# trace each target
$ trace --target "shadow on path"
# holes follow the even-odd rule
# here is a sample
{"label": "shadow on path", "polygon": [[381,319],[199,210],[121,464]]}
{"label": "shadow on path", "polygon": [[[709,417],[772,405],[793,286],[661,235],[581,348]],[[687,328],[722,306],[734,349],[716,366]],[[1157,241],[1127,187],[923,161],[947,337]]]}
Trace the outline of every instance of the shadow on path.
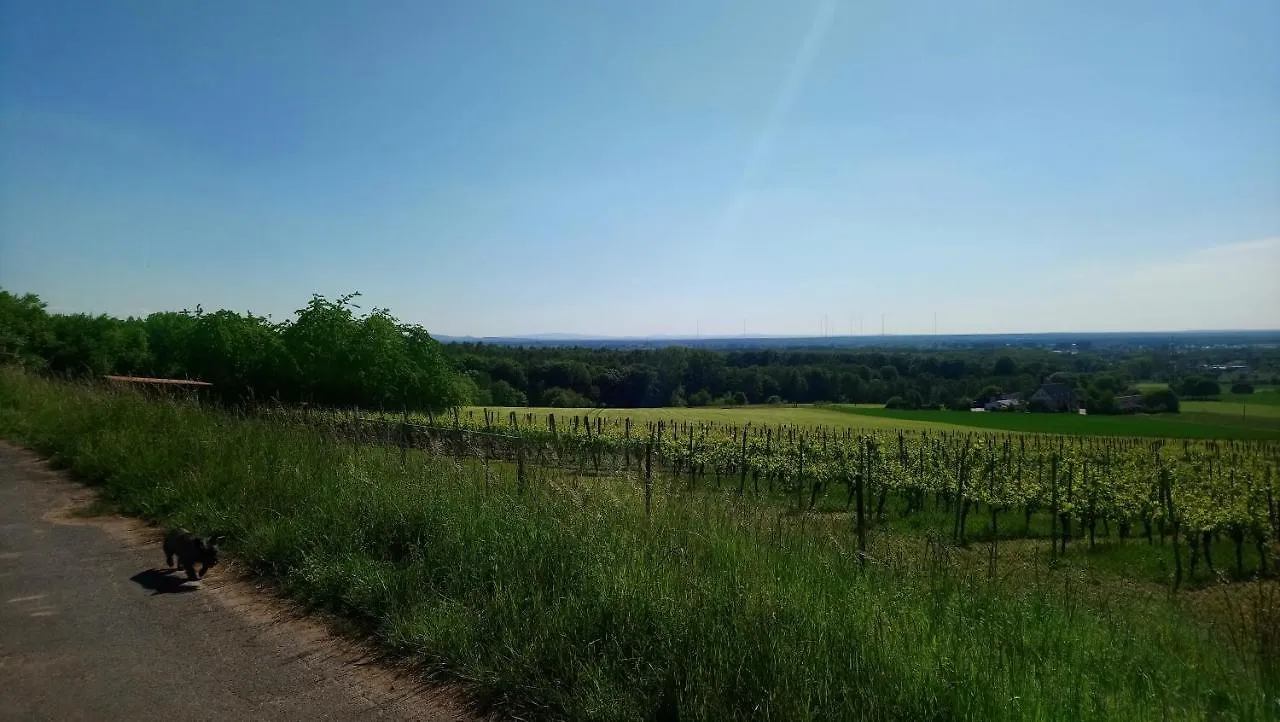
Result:
{"label": "shadow on path", "polygon": [[153,591],[152,596],[159,594],[192,592],[197,590],[198,586],[187,584],[186,576],[173,576],[175,569],[157,569],[153,568],[134,575],[131,580],[144,588]]}

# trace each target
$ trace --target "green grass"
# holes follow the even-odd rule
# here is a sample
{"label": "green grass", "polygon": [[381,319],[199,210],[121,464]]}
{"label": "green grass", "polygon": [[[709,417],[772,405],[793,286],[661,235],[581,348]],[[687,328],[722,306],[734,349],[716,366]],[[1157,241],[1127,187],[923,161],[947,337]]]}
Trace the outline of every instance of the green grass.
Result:
{"label": "green grass", "polygon": [[1029,720],[1264,719],[1280,711],[1273,668],[1201,624],[1175,601],[1116,589],[1087,588],[1045,568],[1031,578],[989,580],[950,560],[944,549],[876,558],[864,568],[857,563],[847,523],[775,514],[762,507],[658,490],[651,518],[645,516],[637,487],[625,480],[593,480],[543,475],[522,494],[501,466],[491,476],[475,465],[414,454],[405,465],[396,451],[336,443],[296,423],[244,419],[211,410],[47,382],[0,369],[0,435],[31,445],[100,487],[123,511],[160,522],[228,534],[233,553],[303,602],[341,614],[359,624],[386,648],[416,661],[424,670],[466,682],[487,699],[530,718],[650,720],[667,699],[686,720],[779,719]]}
{"label": "green grass", "polygon": [[1269,403],[1260,403],[1253,398],[1245,396],[1243,401],[1234,398],[1217,401],[1200,401],[1190,400],[1181,402],[1180,407],[1183,412],[1190,412],[1210,414],[1248,419],[1280,419],[1280,405]]}
{"label": "green grass", "polygon": [[[773,426],[782,425],[880,429],[891,428],[926,430],[942,428],[954,429],[958,424],[936,422],[932,420],[891,419],[874,416],[850,416],[832,407],[805,405],[770,406],[757,405],[737,407],[658,408],[621,408],[617,409],[522,407],[486,407],[497,411],[504,420],[512,410],[521,415],[522,424],[525,414],[533,413],[538,424],[545,426],[547,414],[555,414],[559,425],[576,415],[594,418],[598,416],[608,419],[631,419],[634,424],[643,425],[649,422],[692,422],[741,425],[749,422],[756,426]],[[467,410],[481,417],[483,407],[475,407]],[[878,406],[854,406],[850,408],[881,408]]]}
{"label": "green grass", "polygon": [[1253,440],[1280,440],[1280,425],[1275,417],[1259,417],[1239,419],[1222,414],[1194,412],[1162,415],[1087,416],[1062,413],[982,413],[955,411],[912,411],[834,406],[828,408],[849,414],[902,423],[935,422],[941,424],[1030,433],[1163,438],[1207,438]]}
{"label": "green grass", "polygon": [[1207,438],[1253,440],[1280,440],[1280,407],[1251,404],[1242,418],[1239,405],[1215,401],[1188,401],[1183,404],[1184,413],[1161,415],[1083,416],[1075,414],[980,413],[964,411],[914,411],[892,410],[873,405],[773,406],[607,409],[523,407],[474,407],[463,411],[481,419],[485,408],[496,412],[504,422],[510,412],[517,411],[523,424],[527,414],[533,414],[537,425],[545,426],[548,414],[554,414],[562,428],[576,416],[583,418],[603,417],[608,420],[631,419],[633,424],[642,426],[650,422],[691,422],[764,426],[791,425],[805,427],[822,426],[836,428],[934,430],[998,430],[1033,433],[1168,438]]}
{"label": "green grass", "polygon": [[[1252,412],[1255,408],[1268,407],[1280,407],[1280,388],[1272,386],[1257,386],[1253,394],[1242,394],[1230,393],[1230,384],[1221,384],[1222,392],[1216,401],[1195,401],[1191,400],[1183,401],[1184,409],[1186,404],[1223,404],[1225,409],[1234,409],[1234,411],[1228,410],[1223,413],[1238,413],[1241,404],[1247,405]],[[1167,389],[1169,384],[1162,382],[1143,382],[1135,385],[1139,391],[1145,393],[1151,391]]]}

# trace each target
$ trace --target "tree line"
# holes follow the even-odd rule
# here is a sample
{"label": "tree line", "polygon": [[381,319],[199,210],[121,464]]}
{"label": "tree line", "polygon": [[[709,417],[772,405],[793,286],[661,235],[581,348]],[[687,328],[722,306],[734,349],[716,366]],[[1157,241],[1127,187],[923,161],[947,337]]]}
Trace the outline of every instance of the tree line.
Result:
{"label": "tree line", "polygon": [[[716,350],[673,346],[657,349],[622,349],[457,343],[445,345],[445,351],[472,380],[478,393],[477,403],[510,406],[595,407],[638,407],[797,403],[869,403],[912,409],[966,409],[1010,393],[1027,399],[1044,383],[1067,383],[1093,413],[1120,413],[1116,398],[1137,393],[1137,381],[1177,378],[1184,373],[1172,359],[1148,353],[1087,352],[1070,354],[1035,348],[1008,348],[938,351],[911,349],[784,349]],[[1177,396],[1167,391],[1150,395],[1151,410],[1177,411]]]}
{"label": "tree line", "polygon": [[[0,289],[0,361],[75,377],[114,374],[190,378],[213,383],[213,393],[226,400],[272,400],[370,408],[423,410],[466,404],[568,407],[642,407],[798,403],[871,403],[911,409],[965,409],[1009,393],[1028,398],[1045,382],[1071,385],[1092,414],[1121,411],[1115,397],[1137,393],[1135,383],[1146,380],[1167,380],[1178,395],[1207,396],[1217,394],[1218,380],[1202,371],[1214,353],[1203,349],[1158,351],[1101,349],[1066,352],[1055,349],[1004,346],[943,350],[876,348],[811,348],[718,350],[677,346],[658,348],[596,348],[436,342],[423,327],[399,321],[386,308],[360,313],[355,293],[332,300],[318,294],[286,321],[226,310],[163,312],[122,319],[104,315],[51,313],[35,294],[19,295]],[[1227,349],[1261,370],[1280,367],[1280,350]],[[1177,410],[1177,396],[1168,392],[1153,400],[1160,410]]]}
{"label": "tree line", "polygon": [[0,360],[64,376],[89,377],[110,374],[195,379],[212,383],[211,393],[225,401],[279,402],[394,409],[441,409],[468,403],[477,393],[469,378],[459,372],[424,328],[397,320],[388,310],[376,308],[360,315],[355,293],[332,300],[317,294],[290,319],[277,323],[263,316],[226,310],[165,312],[123,319],[105,315],[49,313],[46,304],[35,294],[19,295],[0,289]]}

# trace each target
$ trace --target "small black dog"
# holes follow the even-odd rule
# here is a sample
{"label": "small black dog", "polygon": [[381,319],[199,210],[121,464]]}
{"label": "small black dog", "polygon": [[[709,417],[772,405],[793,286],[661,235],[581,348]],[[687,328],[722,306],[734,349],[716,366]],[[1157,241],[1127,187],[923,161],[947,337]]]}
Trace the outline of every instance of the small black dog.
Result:
{"label": "small black dog", "polygon": [[[211,567],[218,563],[219,544],[223,537],[197,537],[185,529],[180,528],[169,532],[164,541],[164,550],[167,566],[173,569],[175,556],[186,573],[188,580],[196,580],[203,577]],[[197,575],[195,566],[198,562],[202,567]]]}

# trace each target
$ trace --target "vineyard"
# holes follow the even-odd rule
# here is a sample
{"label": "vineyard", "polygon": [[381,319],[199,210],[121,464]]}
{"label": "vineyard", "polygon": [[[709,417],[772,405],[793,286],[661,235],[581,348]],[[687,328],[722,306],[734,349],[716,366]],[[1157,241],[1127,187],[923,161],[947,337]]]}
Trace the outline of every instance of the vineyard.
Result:
{"label": "vineyard", "polygon": [[[439,417],[263,406],[230,408],[183,398],[151,399],[125,389],[57,381],[0,369],[0,436],[34,447],[94,485],[118,511],[168,525],[226,533],[235,559],[303,604],[344,617],[387,652],[443,679],[461,680],[486,703],[528,719],[963,719],[1266,719],[1280,711],[1277,608],[1275,569],[1275,448],[1261,443],[1172,442],[960,432],[857,430],[804,426],[645,421],[458,410]],[[1162,559],[1158,583],[1183,581],[1183,593],[1166,594],[1115,565]],[[1213,584],[1227,575],[1254,581]]]}
{"label": "vineyard", "polygon": [[[957,431],[865,430],[787,425],[766,426],[664,421],[633,424],[629,418],[518,414],[480,410],[424,419],[331,415],[315,417],[352,440],[380,442],[516,465],[523,484],[527,467],[567,469],[580,475],[635,480],[647,490],[656,476],[690,491],[709,490],[774,499],[799,512],[849,511],[865,553],[867,529],[894,516],[945,513],[953,541],[965,545],[976,531],[986,540],[1048,535],[1053,553],[1061,554],[1073,540],[1131,539],[1171,544],[1177,586],[1185,564],[1193,575],[1199,565],[1214,569],[1213,543],[1226,540],[1234,549],[1233,568],[1237,578],[1274,571],[1273,547],[1280,534],[1280,443],[1251,441],[1154,440],[1133,438],[1064,436]],[[1022,521],[1002,529],[1012,515]]]}

